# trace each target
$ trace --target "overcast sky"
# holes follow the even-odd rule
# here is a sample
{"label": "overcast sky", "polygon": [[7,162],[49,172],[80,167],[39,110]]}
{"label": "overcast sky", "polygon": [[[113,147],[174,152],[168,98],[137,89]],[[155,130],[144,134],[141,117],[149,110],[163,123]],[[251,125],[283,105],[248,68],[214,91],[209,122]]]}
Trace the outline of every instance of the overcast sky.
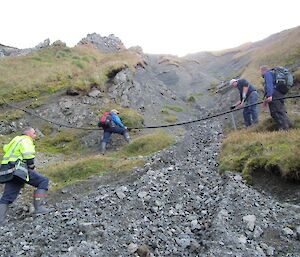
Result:
{"label": "overcast sky", "polygon": [[160,0],[17,0],[2,0],[0,7],[0,44],[21,48],[33,47],[48,38],[52,41],[61,40],[71,47],[77,44],[81,39],[94,32],[104,36],[112,34],[120,38],[127,48],[140,45],[145,53],[158,54],[172,54],[180,56],[195,52],[220,50],[235,47],[247,42],[254,42],[265,38],[272,34],[300,25],[300,2],[295,0]]}

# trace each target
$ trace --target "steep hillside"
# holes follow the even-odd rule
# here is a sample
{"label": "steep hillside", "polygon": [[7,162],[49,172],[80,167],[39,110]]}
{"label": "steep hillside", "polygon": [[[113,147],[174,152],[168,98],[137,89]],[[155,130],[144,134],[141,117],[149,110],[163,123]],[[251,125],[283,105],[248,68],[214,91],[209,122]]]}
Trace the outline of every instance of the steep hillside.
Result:
{"label": "steep hillside", "polygon": [[[262,41],[215,53],[199,53],[182,58],[166,55],[145,55],[139,47],[126,49],[120,40],[112,35],[105,37],[91,33],[73,48],[68,48],[61,41],[51,44],[46,40],[37,47],[25,51],[1,46],[4,54],[0,59],[0,144],[6,143],[26,126],[36,127],[39,134],[37,142],[37,169],[50,178],[50,190],[49,205],[55,209],[52,213],[38,217],[33,216],[33,206],[31,202],[32,188],[26,186],[17,201],[10,206],[7,219],[0,229],[0,256],[61,256],[65,257],[84,256],[129,256],[152,257],[157,256],[221,257],[244,256],[254,257],[277,256],[300,256],[300,206],[299,183],[280,180],[276,174],[255,170],[259,175],[254,180],[254,186],[248,185],[241,174],[236,174],[244,163],[253,168],[257,167],[255,159],[247,160],[251,153],[263,160],[276,150],[276,155],[272,160],[276,165],[279,160],[286,160],[282,166],[290,164],[298,171],[299,130],[264,135],[254,131],[236,132],[234,140],[228,140],[229,135],[224,133],[224,128],[229,116],[223,116],[188,125],[169,127],[158,130],[142,128],[149,125],[165,125],[202,118],[226,110],[236,95],[233,89],[221,94],[214,94],[218,84],[238,75],[244,76],[259,85],[259,64],[286,65],[296,70],[299,65],[299,27],[272,36]],[[100,113],[114,108],[119,109],[121,118],[128,127],[139,127],[130,131],[133,142],[125,145],[123,138],[114,135],[104,156],[99,153],[99,143],[102,133],[96,126]],[[220,175],[220,153],[223,141],[233,149]],[[288,138],[293,144],[293,158],[286,158],[290,148],[284,137],[285,133],[290,133]],[[295,99],[293,103],[295,115],[299,115],[299,105]],[[239,158],[238,168],[230,164]],[[262,128],[267,120],[262,119]],[[246,138],[238,140],[244,133]],[[281,142],[277,144],[278,134]]]}
{"label": "steep hillside", "polygon": [[202,69],[209,74],[214,74],[222,80],[230,80],[231,78],[239,76],[247,79],[261,88],[261,80],[259,70],[259,66],[263,64],[274,66],[286,66],[292,69],[297,75],[300,65],[300,27],[296,27],[273,35],[263,40],[257,42],[244,44],[242,46],[218,52],[208,53],[200,53],[186,56],[187,59],[194,59],[201,63]]}

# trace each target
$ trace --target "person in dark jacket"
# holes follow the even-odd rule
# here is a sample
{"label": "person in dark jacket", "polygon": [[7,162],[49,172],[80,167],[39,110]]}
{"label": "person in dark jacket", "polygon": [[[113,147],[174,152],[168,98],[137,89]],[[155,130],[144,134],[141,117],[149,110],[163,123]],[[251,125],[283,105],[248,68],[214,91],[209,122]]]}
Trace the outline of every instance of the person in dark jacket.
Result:
{"label": "person in dark jacket", "polygon": [[112,118],[111,126],[103,127],[104,133],[103,131],[103,136],[101,142],[101,148],[100,150],[102,154],[104,154],[106,150],[106,146],[109,141],[112,134],[113,133],[115,133],[123,135],[126,141],[129,143],[131,142],[131,139],[127,128],[122,122],[118,115],[119,113],[119,111],[115,109],[114,109],[110,111]]}
{"label": "person in dark jacket", "polygon": [[32,128],[26,128],[23,132],[23,136],[17,136],[14,138],[7,144],[3,148],[4,152],[1,164],[0,173],[1,177],[11,172],[13,175],[5,183],[4,191],[0,201],[0,224],[4,222],[8,208],[8,205],[14,202],[25,183],[26,183],[37,188],[34,192],[34,200],[35,214],[44,214],[50,212],[51,210],[44,207],[44,199],[47,195],[49,179],[36,171],[35,166],[35,149],[34,140],[36,137],[36,131]]}
{"label": "person in dark jacket", "polygon": [[231,109],[235,109],[237,107],[245,107],[243,110],[244,123],[247,128],[253,124],[257,124],[259,120],[259,115],[258,106],[252,104],[256,104],[258,99],[258,93],[255,87],[248,82],[247,80],[243,79],[232,79],[230,82],[230,86],[239,89],[240,99],[235,105],[231,106]]}
{"label": "person in dark jacket", "polygon": [[276,91],[276,87],[274,83],[274,75],[268,66],[264,65],[263,64],[260,68],[261,73],[264,79],[264,87],[265,93],[264,106],[269,106],[270,116],[274,119],[277,124],[279,130],[287,130],[292,127],[292,124],[288,117],[284,101],[283,99],[274,101],[274,99],[281,98],[285,96],[277,90]]}

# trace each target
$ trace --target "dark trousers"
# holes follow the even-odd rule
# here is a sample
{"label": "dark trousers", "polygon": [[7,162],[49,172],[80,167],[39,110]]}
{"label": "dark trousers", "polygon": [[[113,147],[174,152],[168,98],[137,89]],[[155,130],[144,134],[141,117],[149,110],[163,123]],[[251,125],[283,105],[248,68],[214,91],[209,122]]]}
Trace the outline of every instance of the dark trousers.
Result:
{"label": "dark trousers", "polygon": [[25,181],[17,177],[15,177],[10,181],[5,183],[4,191],[2,196],[0,200],[0,204],[10,204],[14,202],[20,192],[21,189],[24,185],[26,183],[39,189],[49,190],[48,189],[49,179],[46,177],[37,172],[32,170],[28,170],[29,180],[28,182]]}
{"label": "dark trousers", "polygon": [[[251,124],[256,124],[258,123],[259,115],[258,107],[257,105],[253,105],[252,104],[258,103],[257,102],[258,98],[258,94],[257,91],[253,91],[249,96],[246,102],[245,107],[243,111],[244,122],[246,127],[253,125]],[[252,105],[250,107],[249,105]]]}
{"label": "dark trousers", "polygon": [[[269,108],[271,117],[276,121],[277,125],[279,130],[288,130],[292,125],[291,121],[289,120],[285,106],[284,100],[283,99],[281,100],[273,101],[269,103]],[[284,95],[279,92],[276,90],[274,90],[272,97],[274,99],[283,97]]]}
{"label": "dark trousers", "polygon": [[124,134],[127,130],[124,128],[117,126],[110,128],[105,128],[104,131],[103,135],[102,142],[108,143],[112,134],[112,133],[116,133],[121,135],[125,135]]}

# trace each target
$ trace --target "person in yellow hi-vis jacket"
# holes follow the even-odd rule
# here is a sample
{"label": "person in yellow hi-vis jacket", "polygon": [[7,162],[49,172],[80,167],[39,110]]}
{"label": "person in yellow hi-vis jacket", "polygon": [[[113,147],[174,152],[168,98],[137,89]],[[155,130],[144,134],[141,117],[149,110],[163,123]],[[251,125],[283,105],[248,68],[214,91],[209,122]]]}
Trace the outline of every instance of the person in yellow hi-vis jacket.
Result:
{"label": "person in yellow hi-vis jacket", "polygon": [[14,202],[25,182],[26,183],[37,188],[34,192],[34,200],[35,214],[45,214],[50,212],[50,209],[44,208],[44,198],[46,197],[49,183],[49,179],[39,173],[35,169],[35,150],[34,139],[37,137],[35,129],[31,128],[26,128],[21,136],[17,136],[11,140],[8,144],[4,145],[3,149],[4,155],[1,163],[0,174],[0,182],[5,184],[4,191],[0,201],[0,225],[5,219],[8,205]]}

